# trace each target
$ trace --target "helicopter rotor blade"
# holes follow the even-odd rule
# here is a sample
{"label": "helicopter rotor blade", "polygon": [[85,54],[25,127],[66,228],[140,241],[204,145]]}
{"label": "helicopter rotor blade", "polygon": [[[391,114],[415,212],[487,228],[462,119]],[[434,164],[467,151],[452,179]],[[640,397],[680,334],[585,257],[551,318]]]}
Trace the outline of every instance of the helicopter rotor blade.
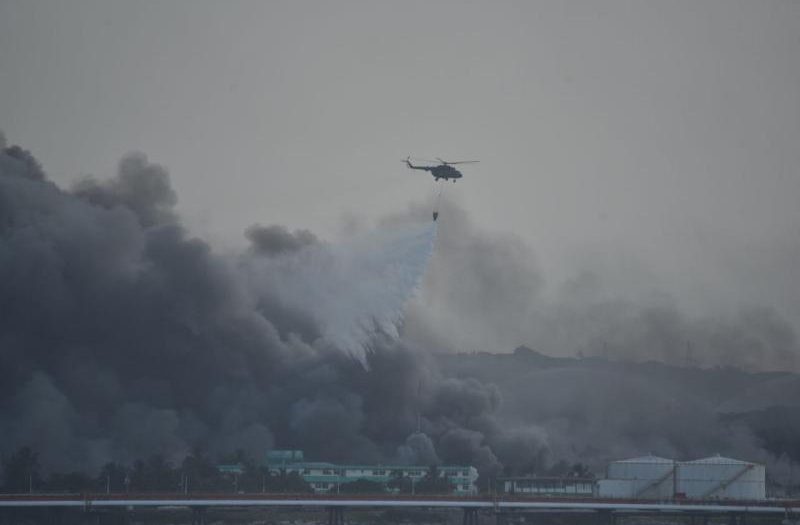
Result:
{"label": "helicopter rotor blade", "polygon": [[477,163],[481,161],[475,160],[471,160],[469,161],[464,161],[450,162],[442,161],[444,164],[451,165],[465,164],[472,163]]}

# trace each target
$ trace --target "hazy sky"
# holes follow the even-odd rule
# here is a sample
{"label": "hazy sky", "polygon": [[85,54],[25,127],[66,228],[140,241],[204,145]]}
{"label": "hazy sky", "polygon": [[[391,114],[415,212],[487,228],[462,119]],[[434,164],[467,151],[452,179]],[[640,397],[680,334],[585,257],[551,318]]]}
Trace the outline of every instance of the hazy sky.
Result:
{"label": "hazy sky", "polygon": [[761,295],[763,302],[800,313],[796,290],[800,264],[800,176],[800,1],[714,1],[388,2],[0,1],[0,126],[9,140],[33,151],[55,182],[65,185],[82,174],[110,176],[123,153],[137,149],[168,168],[180,199],[178,207],[193,231],[222,245],[243,244],[242,231],[253,222],[311,229],[324,237],[334,237],[349,215],[371,220],[433,196],[435,186],[426,173],[409,171],[398,161],[406,156],[480,159],[482,163],[464,167],[465,180],[447,187],[446,197],[466,210],[478,228],[525,239],[549,276],[564,274],[588,258],[623,278],[632,267],[679,297],[691,295],[737,301]]}

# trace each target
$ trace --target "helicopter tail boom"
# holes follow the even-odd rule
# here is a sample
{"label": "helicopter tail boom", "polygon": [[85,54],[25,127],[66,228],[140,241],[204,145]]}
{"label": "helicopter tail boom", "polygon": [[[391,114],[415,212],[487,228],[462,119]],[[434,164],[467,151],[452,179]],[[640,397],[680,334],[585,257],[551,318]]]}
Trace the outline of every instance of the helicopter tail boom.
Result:
{"label": "helicopter tail boom", "polygon": [[410,161],[410,157],[408,157],[402,161],[406,164],[408,168],[412,169],[428,171],[432,171],[429,167],[421,166],[414,166]]}

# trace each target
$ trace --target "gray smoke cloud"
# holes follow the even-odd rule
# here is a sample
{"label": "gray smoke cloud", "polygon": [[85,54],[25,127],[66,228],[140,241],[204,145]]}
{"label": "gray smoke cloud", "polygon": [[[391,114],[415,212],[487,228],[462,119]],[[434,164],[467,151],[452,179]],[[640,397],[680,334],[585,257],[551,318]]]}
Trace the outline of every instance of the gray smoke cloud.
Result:
{"label": "gray smoke cloud", "polygon": [[215,450],[241,435],[241,447],[263,441],[251,453],[270,445],[272,436],[266,424],[262,381],[269,381],[293,346],[302,343],[282,341],[270,323],[252,312],[246,292],[228,263],[213,254],[205,243],[186,235],[172,209],[176,199],[164,169],[137,155],[123,158],[117,177],[105,182],[83,181],[70,193],[49,183],[33,157],[12,145],[0,157],[1,271],[0,300],[5,315],[0,323],[2,368],[5,372],[0,409],[0,427],[9,438],[3,445],[3,453],[28,443],[42,451],[43,462],[55,468],[91,468],[111,459],[124,460],[159,452],[174,458],[198,443]]}
{"label": "gray smoke cloud", "polygon": [[150,163],[144,154],[130,154],[120,161],[117,177],[109,180],[98,181],[90,177],[85,178],[74,185],[72,189],[73,194],[93,204],[110,209],[116,207],[124,207],[135,214],[143,226],[148,227],[160,224],[174,223],[178,220],[173,209],[177,201],[177,196],[171,187],[166,169],[159,165]]}
{"label": "gray smoke cloud", "polygon": [[398,448],[397,454],[401,463],[411,465],[439,465],[441,462],[436,452],[434,443],[429,436],[421,432],[416,432],[408,436],[405,443]]}
{"label": "gray smoke cloud", "polygon": [[[654,362],[641,363],[614,361],[598,358],[554,358],[520,347],[512,354],[457,354],[439,356],[439,367],[445,375],[474,377],[479,383],[493,383],[503,396],[503,403],[493,415],[492,422],[517,431],[507,430],[489,439],[492,450],[508,472],[547,471],[555,461],[588,465],[596,472],[602,472],[608,461],[652,453],[666,457],[690,459],[719,454],[762,462],[777,472],[788,472],[789,461],[800,461],[800,449],[796,446],[799,429],[787,422],[800,407],[795,394],[800,387],[800,377],[790,373],[751,373],[735,368],[702,369],[672,366]],[[490,428],[483,435],[492,436]]]}
{"label": "gray smoke cloud", "polygon": [[[435,408],[447,407],[447,418],[437,418],[442,427],[431,430],[445,442],[453,455],[442,454],[443,460],[460,458],[457,450],[471,450],[473,458],[481,457],[480,448],[486,444],[507,473],[544,472],[556,461],[587,464],[600,473],[608,460],[650,453],[686,459],[719,453],[761,461],[777,471],[786,470],[788,449],[799,460],[800,451],[775,442],[788,443],[786,432],[779,441],[768,437],[781,420],[770,408],[790,406],[800,382],[792,372],[752,373],[771,370],[796,371],[800,352],[794,326],[778,309],[755,299],[733,310],[700,312],[680,307],[677,300],[641,269],[627,274],[641,286],[633,288],[601,262],[590,258],[575,265],[578,274],[557,284],[548,280],[536,263],[535,255],[520,239],[481,231],[457,205],[443,201],[437,246],[420,294],[410,303],[403,328],[404,339],[444,354],[437,361],[443,376],[459,378],[457,395],[444,379]],[[558,359],[522,348],[516,355],[496,356],[485,354],[526,344]],[[396,223],[425,212],[425,206],[416,205],[389,220]],[[448,422],[457,422],[457,431],[447,436]],[[484,455],[484,468],[491,471],[492,460]]]}
{"label": "gray smoke cloud", "polygon": [[[258,459],[270,447],[303,448],[309,457],[333,461],[475,464],[483,474],[544,472],[560,460],[585,462],[599,469],[606,459],[649,452],[680,457],[719,452],[772,462],[780,453],[758,433],[778,418],[766,409],[785,405],[785,392],[800,389],[796,375],[778,377],[729,369],[705,370],[631,362],[653,359],[685,365],[688,339],[694,364],[733,364],[763,368],[794,363],[797,342],[792,327],[774,310],[752,307],[733,317],[694,317],[684,313],[669,298],[652,302],[610,297],[588,273],[551,293],[530,249],[514,238],[487,234],[472,226],[465,212],[447,204],[436,227],[414,225],[414,217],[429,217],[429,209],[420,205],[379,225],[378,241],[327,244],[309,232],[291,232],[283,226],[254,226],[245,233],[252,245],[240,255],[222,255],[182,226],[167,171],[138,153],[124,157],[115,176],[106,180],[84,179],[67,191],[51,183],[32,155],[15,145],[0,152],[0,320],[0,454],[27,444],[42,452],[42,463],[55,470],[93,470],[109,460],[126,462],[156,453],[176,460],[196,446],[218,455],[240,447]],[[319,290],[344,291],[355,276],[366,275],[343,320],[361,323],[348,336],[364,345],[355,352],[330,342],[332,302]],[[561,355],[585,354],[586,359],[553,360],[525,350],[513,355],[436,355],[439,350],[505,350],[524,343]],[[414,295],[417,280],[427,266],[420,291]],[[370,323],[363,312],[377,312]]]}
{"label": "gray smoke cloud", "polygon": [[[283,227],[252,227],[246,234],[253,246],[238,256],[223,256],[185,230],[174,208],[177,198],[165,169],[138,153],[124,157],[115,176],[105,181],[87,177],[65,191],[48,180],[34,157],[12,145],[0,153],[0,333],[0,368],[5,372],[0,387],[0,453],[7,454],[26,444],[40,451],[43,465],[56,470],[92,470],[111,460],[126,462],[157,453],[175,461],[196,446],[218,455],[240,447],[258,459],[271,446],[303,448],[309,457],[337,461],[439,461],[437,448],[446,453],[450,438],[413,434],[419,417],[429,432],[479,431],[497,408],[497,393],[472,381],[442,378],[422,349],[406,346],[395,337],[402,305],[416,285],[414,275],[424,269],[435,231],[428,223],[334,246],[323,243],[307,232],[290,233]],[[344,321],[361,323],[354,336],[367,346],[358,356],[325,338],[329,310],[291,296],[297,289],[285,285],[294,270],[320,301],[329,300],[318,291],[330,285],[333,294],[345,291],[353,275],[364,277],[355,298],[370,299],[365,310],[344,297],[338,305],[353,307]],[[486,441],[476,434],[451,458],[473,463],[469,447],[485,455]],[[362,309],[373,316],[374,327],[364,320]],[[323,281],[326,275],[343,283],[332,285]]]}
{"label": "gray smoke cloud", "polygon": [[[654,360],[677,365],[690,364],[703,367],[734,366],[749,370],[799,370],[800,346],[791,313],[778,309],[775,304],[755,295],[750,301],[740,301],[735,308],[695,309],[682,307],[678,299],[644,268],[612,268],[602,259],[589,257],[574,264],[575,273],[562,281],[549,280],[536,263],[535,253],[518,238],[482,231],[473,225],[468,215],[452,202],[445,200],[442,209],[437,247],[419,297],[410,303],[404,326],[404,337],[427,347],[441,351],[508,351],[520,345],[526,345],[556,356],[595,356],[638,361]],[[420,205],[393,219],[398,221],[425,213],[425,207]],[[785,268],[792,268],[790,259]]]}
{"label": "gray smoke cloud", "polygon": [[246,238],[251,242],[251,247],[256,253],[271,256],[295,252],[306,247],[317,243],[318,239],[313,233],[307,230],[297,230],[291,233],[285,226],[279,225],[264,226],[256,224],[248,228],[245,233]]}

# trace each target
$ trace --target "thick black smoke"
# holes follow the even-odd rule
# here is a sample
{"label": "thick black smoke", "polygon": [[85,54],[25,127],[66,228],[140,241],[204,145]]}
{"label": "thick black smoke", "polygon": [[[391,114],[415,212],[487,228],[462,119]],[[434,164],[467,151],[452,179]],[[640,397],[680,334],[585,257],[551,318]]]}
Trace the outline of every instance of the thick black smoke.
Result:
{"label": "thick black smoke", "polygon": [[189,237],[177,221],[172,207],[176,200],[165,171],[138,155],[122,160],[117,178],[101,183],[86,180],[67,193],[46,180],[33,158],[11,147],[0,158],[0,236],[0,291],[3,383],[1,423],[5,437],[4,452],[26,443],[40,449],[45,463],[55,468],[91,467],[112,459],[125,460],[157,452],[174,456],[197,444],[220,448],[231,440],[251,450],[270,445],[274,437],[264,417],[264,386],[280,371],[283,355],[292,353],[291,344],[281,341],[272,325],[255,313],[233,270],[200,240]]}
{"label": "thick black smoke", "polygon": [[[745,457],[775,453],[758,431],[772,414],[744,417],[744,412],[768,409],[788,386],[744,372],[711,373],[692,370],[644,375],[622,363],[588,359],[557,365],[523,356],[512,361],[433,357],[431,349],[504,350],[523,342],[560,353],[685,362],[687,338],[694,342],[689,358],[714,364],[731,356],[734,364],[793,362],[797,347],[793,329],[771,310],[751,309],[734,319],[695,319],[682,314],[668,301],[646,307],[592,292],[592,279],[578,280],[555,300],[547,296],[541,273],[530,264],[533,255],[517,240],[477,232],[458,209],[443,209],[435,254],[420,297],[413,302],[400,341],[377,337],[363,362],[322,341],[314,316],[275,297],[268,285],[253,287],[252,273],[262,258],[289,264],[297,254],[321,244],[311,232],[289,232],[285,227],[252,227],[246,234],[252,246],[237,257],[224,257],[185,230],[174,208],[177,199],[165,169],[136,154],[123,158],[116,176],[108,180],[85,179],[67,192],[49,181],[32,155],[13,145],[0,152],[0,436],[0,453],[7,454],[26,444],[41,452],[41,462],[52,470],[95,470],[109,460],[126,462],[158,452],[175,461],[197,446],[216,456],[240,448],[259,459],[270,446],[303,448],[309,457],[323,460],[473,464],[484,474],[546,472],[559,459],[600,467],[605,459],[648,452],[684,457],[717,451]],[[713,388],[686,388],[707,379]]]}
{"label": "thick black smoke", "polygon": [[[364,363],[319,340],[319,328],[306,312],[289,309],[263,288],[249,287],[252,257],[280,257],[318,242],[311,232],[290,233],[283,227],[253,227],[246,233],[253,247],[238,258],[225,258],[186,231],[174,209],[177,199],[165,170],[138,153],[123,158],[116,176],[108,180],[84,179],[67,192],[49,181],[32,155],[13,145],[0,154],[0,347],[0,436],[0,452],[7,454],[26,444],[40,452],[43,465],[56,470],[92,470],[111,460],[124,462],[158,453],[177,460],[196,446],[217,455],[241,448],[257,458],[272,446],[302,448],[309,457],[337,461],[461,462],[496,469],[497,461],[487,441],[501,433],[492,418],[500,403],[496,389],[471,380],[443,379],[423,353],[386,338],[374,341]],[[430,437],[415,432],[419,420]]]}

